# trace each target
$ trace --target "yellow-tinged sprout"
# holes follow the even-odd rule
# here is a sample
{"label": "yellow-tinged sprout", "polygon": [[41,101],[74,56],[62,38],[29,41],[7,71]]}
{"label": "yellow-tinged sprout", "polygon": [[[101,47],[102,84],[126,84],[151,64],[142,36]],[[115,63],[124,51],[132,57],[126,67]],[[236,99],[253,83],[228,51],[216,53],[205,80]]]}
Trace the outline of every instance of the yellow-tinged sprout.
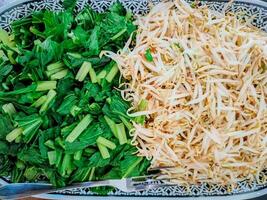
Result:
{"label": "yellow-tinged sprout", "polygon": [[[121,90],[122,97],[132,102],[132,106],[129,110],[129,116],[134,118],[133,139],[132,143],[138,147],[138,155],[151,159],[151,166],[173,166],[172,168],[164,170],[166,177],[171,177],[173,181],[180,183],[216,182],[222,184],[235,183],[239,180],[247,179],[248,172],[251,173],[249,178],[257,177],[266,166],[267,154],[267,70],[263,70],[267,61],[267,33],[241,20],[234,14],[219,13],[204,6],[193,8],[183,0],[174,0],[160,3],[153,7],[148,15],[137,17],[136,24],[138,28],[134,47],[130,46],[131,37],[119,53],[102,52],[116,62],[123,77],[128,81]],[[142,99],[146,101],[144,108],[140,110],[140,103]]]}

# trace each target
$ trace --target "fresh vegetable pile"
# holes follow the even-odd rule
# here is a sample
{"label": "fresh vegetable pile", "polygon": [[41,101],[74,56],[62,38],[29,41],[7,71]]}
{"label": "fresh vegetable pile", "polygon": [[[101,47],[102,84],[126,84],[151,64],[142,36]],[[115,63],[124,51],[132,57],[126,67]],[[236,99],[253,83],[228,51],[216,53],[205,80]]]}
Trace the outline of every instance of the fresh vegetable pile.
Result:
{"label": "fresh vegetable pile", "polygon": [[47,11],[37,12],[26,18],[16,21],[12,25],[12,31],[10,35],[1,29],[0,34],[0,104],[1,108],[0,121],[0,176],[10,176],[12,182],[18,182],[42,180],[49,180],[54,186],[61,187],[76,182],[92,180],[119,178],[143,174],[149,164],[147,160],[135,155],[136,148],[130,145],[129,131],[132,127],[129,117],[126,113],[130,105],[123,100],[115,88],[119,87],[120,77],[117,65],[107,57],[99,57],[101,50],[106,50],[115,52],[121,48],[136,28],[132,23],[131,15],[125,11],[120,4],[115,4],[105,13],[99,14],[88,8],[74,15],[74,3],[65,2],[65,10],[58,13]]}

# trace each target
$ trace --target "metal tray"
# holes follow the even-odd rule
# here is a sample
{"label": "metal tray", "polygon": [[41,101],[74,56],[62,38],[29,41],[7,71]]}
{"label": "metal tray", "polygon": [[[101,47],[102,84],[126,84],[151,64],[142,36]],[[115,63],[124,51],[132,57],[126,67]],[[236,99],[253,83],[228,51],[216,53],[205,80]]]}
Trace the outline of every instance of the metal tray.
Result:
{"label": "metal tray", "polygon": [[[194,199],[194,197],[199,197],[207,199],[226,199],[230,198],[239,199],[251,198],[267,194],[267,170],[262,172],[260,180],[256,180],[251,182],[245,181],[240,182],[233,188],[226,186],[222,186],[214,184],[205,184],[205,183],[197,185],[181,186],[170,186],[141,192],[125,193],[117,189],[109,193],[110,196],[118,196],[131,197],[135,196],[148,197],[153,197],[153,199],[160,199],[163,197],[188,197],[185,199]],[[47,9],[57,11],[62,9],[62,5],[61,7],[62,0],[17,0],[13,1],[7,0],[0,9],[0,27],[6,30],[10,31],[10,23],[15,20],[29,15],[33,12],[38,10]],[[237,0],[227,9],[230,11],[240,11],[249,17],[254,16],[253,24],[267,32],[267,2],[259,0]],[[161,0],[118,0],[123,4],[125,8],[132,10],[133,13],[138,14],[143,14],[148,12],[150,5],[158,3]],[[97,195],[93,193],[87,188],[80,189],[66,190],[60,193],[49,195],[42,195],[42,197],[53,199],[76,199],[78,195],[80,200],[84,198],[82,197]],[[108,8],[108,7],[117,0],[78,0],[77,10],[81,10],[86,6],[90,6],[95,10],[101,12]],[[227,2],[227,0],[205,0],[200,3],[210,6],[210,8],[218,11],[222,10]]]}

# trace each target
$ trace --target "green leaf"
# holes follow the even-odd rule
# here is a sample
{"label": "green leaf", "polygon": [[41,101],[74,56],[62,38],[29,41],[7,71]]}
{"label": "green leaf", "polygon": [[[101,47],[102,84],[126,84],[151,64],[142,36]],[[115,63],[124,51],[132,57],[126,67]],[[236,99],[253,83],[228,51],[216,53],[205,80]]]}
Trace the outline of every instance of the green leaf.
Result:
{"label": "green leaf", "polygon": [[78,102],[78,100],[75,94],[74,93],[70,93],[72,94],[67,95],[64,99],[60,106],[57,110],[58,113],[62,115],[66,115],[70,114],[70,112],[73,106],[77,104]]}
{"label": "green leaf", "polygon": [[0,114],[0,140],[2,139],[5,140],[6,136],[9,132],[13,130],[14,127],[13,126],[8,116],[9,115],[6,115]]}
{"label": "green leaf", "polygon": [[35,54],[36,58],[38,58],[40,62],[41,66],[43,66],[43,67],[47,64],[52,61],[56,61],[60,59],[63,53],[63,51],[62,47],[58,42],[54,41],[50,38],[48,38],[43,42],[41,43],[36,45]]}
{"label": "green leaf", "polygon": [[142,157],[132,156],[128,156],[126,159],[121,161],[120,163],[120,167],[122,174],[122,178],[131,177],[133,174],[134,170],[137,166],[142,160],[143,159]]}
{"label": "green leaf", "polygon": [[20,159],[20,160],[32,165],[36,165],[39,166],[39,165],[44,163],[45,161],[42,157],[37,148],[35,147],[31,147],[27,149],[26,148],[22,149],[19,153],[18,151],[18,156]]}
{"label": "green leaf", "polygon": [[73,10],[76,4],[76,0],[64,0],[63,3],[63,7],[66,9]]}

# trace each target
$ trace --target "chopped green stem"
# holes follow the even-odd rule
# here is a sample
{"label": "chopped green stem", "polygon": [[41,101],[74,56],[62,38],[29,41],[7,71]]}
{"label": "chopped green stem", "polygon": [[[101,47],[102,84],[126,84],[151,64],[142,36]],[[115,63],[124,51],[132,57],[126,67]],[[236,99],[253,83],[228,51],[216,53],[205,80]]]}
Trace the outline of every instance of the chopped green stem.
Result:
{"label": "chopped green stem", "polygon": [[95,168],[94,166],[91,170],[89,178],[89,181],[92,181],[93,179],[94,174],[95,170]]}
{"label": "chopped green stem", "polygon": [[25,168],[27,169],[25,170],[23,175],[27,180],[32,181],[36,179],[38,175],[38,169],[37,171],[36,167],[27,167],[29,168]]}
{"label": "chopped green stem", "polygon": [[47,111],[48,108],[51,101],[55,98],[56,94],[57,93],[53,90],[49,90],[48,95],[47,93],[47,98],[46,100],[42,105],[39,112],[42,113],[46,111]]}
{"label": "chopped green stem", "polygon": [[38,84],[34,83],[33,84],[25,88],[23,88],[16,90],[8,92],[0,92],[0,98],[1,96],[12,95],[17,95],[31,92],[35,91],[37,87],[37,85]]}
{"label": "chopped green stem", "polygon": [[59,62],[53,63],[47,66],[47,70],[50,71],[57,70],[55,69],[60,69],[64,67],[64,63],[61,62],[61,61],[57,61]]}
{"label": "chopped green stem", "polygon": [[106,70],[103,69],[100,73],[98,73],[97,77],[97,81],[100,85],[101,83],[101,79],[102,81],[103,77],[104,79],[107,73]]}
{"label": "chopped green stem", "polygon": [[109,140],[105,138],[100,136],[100,137],[97,138],[96,142],[105,146],[110,149],[112,149],[112,150],[116,148],[116,144]]}
{"label": "chopped green stem", "polygon": [[134,128],[131,122],[124,117],[123,116],[119,116],[119,117],[123,123],[127,128],[129,131],[133,130]]}
{"label": "chopped green stem", "polygon": [[140,157],[139,157],[136,162],[132,163],[128,169],[122,177],[123,178],[129,177],[128,176],[134,169],[142,160],[144,158]]}
{"label": "chopped green stem", "polygon": [[88,73],[90,68],[91,64],[92,63],[88,62],[85,61],[82,65],[77,74],[75,78],[77,80],[81,82],[84,80]]}
{"label": "chopped green stem", "polygon": [[92,83],[97,83],[97,78],[96,73],[93,67],[91,66],[93,65],[90,65],[89,70],[89,75]]}
{"label": "chopped green stem", "polygon": [[42,82],[37,82],[37,86],[36,91],[44,91],[56,89],[57,82],[55,81],[40,81]]}
{"label": "chopped green stem", "polygon": [[111,98],[109,96],[106,100],[109,105],[111,102]]}
{"label": "chopped green stem", "polygon": [[23,163],[21,160],[18,160],[16,163],[16,167],[19,169],[24,169],[25,167],[24,161]]}
{"label": "chopped green stem", "polygon": [[68,69],[64,69],[66,70],[62,70],[52,75],[51,75],[50,79],[51,77],[51,80],[55,80],[64,78],[68,73]]}
{"label": "chopped green stem", "polygon": [[[138,110],[141,111],[145,110],[146,109],[148,104],[147,100],[143,99],[142,99],[139,104],[138,106]],[[145,121],[145,116],[139,116],[135,118],[135,121],[138,123],[143,125]]]}
{"label": "chopped green stem", "polygon": [[89,114],[85,116],[73,130],[73,131],[67,136],[66,141],[71,143],[77,139],[80,135],[89,125],[92,121],[93,119],[91,115]]}
{"label": "chopped green stem", "polygon": [[127,31],[127,28],[125,28],[123,29],[116,34],[111,38],[111,40],[115,40],[122,35]]}
{"label": "chopped green stem", "polygon": [[6,83],[2,83],[2,86],[4,90],[9,90],[9,88]]}
{"label": "chopped green stem", "polygon": [[123,123],[119,123],[121,124],[116,124],[116,130],[119,141],[119,142],[121,145],[127,143],[127,138],[125,130],[125,127]]}
{"label": "chopped green stem", "polygon": [[101,155],[103,159],[111,158],[110,157],[110,155],[108,150],[107,147],[106,147],[103,145],[99,143],[97,143],[97,145],[99,149]]}
{"label": "chopped green stem", "polygon": [[2,107],[3,111],[9,115],[10,116],[11,116],[16,113],[16,110],[13,104],[11,103],[7,103],[9,104],[4,104]]}
{"label": "chopped green stem", "polygon": [[116,125],[114,121],[109,118],[109,117],[105,115],[104,118],[109,127],[116,138],[118,138],[117,132],[116,129]]}
{"label": "chopped green stem", "polygon": [[31,105],[36,108],[37,108],[41,106],[46,102],[47,98],[47,96],[45,95],[43,96],[42,96]]}
{"label": "chopped green stem", "polygon": [[60,137],[57,137],[55,140],[56,144],[62,148],[65,149],[65,145],[63,141]]}
{"label": "chopped green stem", "polygon": [[65,154],[64,158],[63,159],[62,164],[60,168],[60,172],[62,176],[65,176],[67,171],[67,170],[71,168],[71,154]]}
{"label": "chopped green stem", "polygon": [[17,63],[13,57],[13,53],[14,55],[13,51],[8,50],[7,53],[7,57],[8,55],[9,61],[12,63],[10,64],[15,64],[13,65],[17,64]]}
{"label": "chopped green stem", "polygon": [[142,99],[139,104],[138,106],[138,110],[141,111],[146,109],[148,104],[147,100],[143,99]]}
{"label": "chopped green stem", "polygon": [[81,150],[76,152],[75,152],[74,156],[74,160],[80,160],[82,156],[83,150]]}
{"label": "chopped green stem", "polygon": [[26,134],[30,133],[38,127],[39,128],[42,123],[42,121],[37,120],[37,121],[26,127],[23,131],[23,135],[28,135]]}
{"label": "chopped green stem", "polygon": [[10,36],[9,36],[8,32],[2,29],[0,29],[0,41],[4,42],[2,43],[10,47],[14,47],[15,45],[15,43],[10,40]]}
{"label": "chopped green stem", "polygon": [[22,140],[22,136],[20,135],[15,139],[15,143],[20,143]]}
{"label": "chopped green stem", "polygon": [[23,133],[23,140],[27,143],[29,143],[35,135],[39,129],[43,122],[42,118],[40,117],[35,116],[35,118],[31,119],[34,116],[29,116],[25,117],[25,122],[20,122],[19,125],[23,130],[22,135]]}
{"label": "chopped green stem", "polygon": [[49,77],[56,73],[61,71],[65,69],[63,68],[58,68],[50,71],[46,71],[46,75]]}
{"label": "chopped green stem", "polygon": [[56,151],[51,151],[47,152],[47,153],[50,166],[51,165],[55,165],[56,163],[57,158]]}
{"label": "chopped green stem", "polygon": [[8,134],[6,135],[6,139],[8,142],[12,142],[13,141],[22,134],[23,130],[22,128],[17,128],[15,129]]}
{"label": "chopped green stem", "polygon": [[30,32],[31,32],[36,35],[40,37],[45,39],[45,35],[37,29],[34,27],[32,26],[29,28]]}
{"label": "chopped green stem", "polygon": [[53,89],[56,89],[56,86],[57,82],[55,81],[39,81],[41,82],[34,83],[31,85],[27,87],[12,91],[8,92],[0,92],[0,97],[8,95],[17,95],[31,92],[38,91],[45,91]]}
{"label": "chopped green stem", "polygon": [[59,167],[62,159],[63,154],[62,151],[57,150],[56,153],[56,164],[55,162],[56,167]]}
{"label": "chopped green stem", "polygon": [[48,147],[52,149],[55,149],[55,145],[54,141],[50,140],[47,140],[44,144]]}
{"label": "chopped green stem", "polygon": [[66,54],[74,58],[81,59],[82,57],[82,55],[77,53],[69,53],[69,52]]}
{"label": "chopped green stem", "polygon": [[70,112],[73,117],[75,117],[80,113],[81,109],[81,108],[75,105],[71,108]]}
{"label": "chopped green stem", "polygon": [[109,82],[113,82],[112,81],[119,71],[117,64],[114,64],[109,72],[106,76],[106,80]]}

